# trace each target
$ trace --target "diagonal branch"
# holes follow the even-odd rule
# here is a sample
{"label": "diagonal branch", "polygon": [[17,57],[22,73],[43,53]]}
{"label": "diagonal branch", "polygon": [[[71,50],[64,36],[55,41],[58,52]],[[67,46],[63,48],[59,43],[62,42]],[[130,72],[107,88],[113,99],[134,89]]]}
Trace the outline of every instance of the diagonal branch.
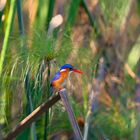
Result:
{"label": "diagonal branch", "polygon": [[11,140],[13,139],[19,134],[26,128],[30,126],[29,125],[42,115],[47,110],[51,107],[59,100],[60,100],[60,96],[59,94],[51,98],[45,103],[42,104],[37,108],[30,114],[17,125],[15,129],[8,134],[3,140]]}

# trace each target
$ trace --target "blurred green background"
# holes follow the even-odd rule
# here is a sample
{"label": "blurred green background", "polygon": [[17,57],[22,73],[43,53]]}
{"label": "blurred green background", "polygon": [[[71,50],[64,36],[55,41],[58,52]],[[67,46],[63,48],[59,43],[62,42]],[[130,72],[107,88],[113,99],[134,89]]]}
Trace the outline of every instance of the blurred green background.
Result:
{"label": "blurred green background", "polygon": [[[48,100],[50,96],[50,91],[49,84],[52,77],[59,69],[63,64],[67,63],[71,64],[84,72],[83,76],[74,74],[67,80],[67,91],[77,119],[85,140],[140,140],[140,61],[140,0],[49,0],[0,0],[0,49],[1,50],[0,59],[0,139],[7,135],[17,124],[42,103]],[[16,137],[17,140],[66,140],[73,139],[73,132],[66,112],[61,102],[57,102],[51,109],[51,113],[47,113],[41,116],[38,120]],[[57,15],[61,16],[54,21],[56,25],[63,19],[63,23],[56,27],[51,19]]]}

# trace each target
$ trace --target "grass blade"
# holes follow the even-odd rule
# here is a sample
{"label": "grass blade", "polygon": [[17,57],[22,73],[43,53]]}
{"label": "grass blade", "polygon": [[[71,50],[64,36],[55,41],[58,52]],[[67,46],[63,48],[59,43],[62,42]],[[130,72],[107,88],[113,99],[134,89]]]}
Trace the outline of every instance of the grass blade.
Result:
{"label": "grass blade", "polygon": [[49,3],[49,8],[48,12],[47,19],[46,29],[48,30],[49,26],[49,23],[52,17],[53,17],[53,13],[55,2],[55,0],[50,0]]}
{"label": "grass blade", "polygon": [[90,23],[94,28],[96,34],[98,30],[97,27],[95,19],[96,18],[92,16],[88,7],[86,0],[82,0],[82,4],[89,18]]}
{"label": "grass blade", "polygon": [[72,0],[70,6],[68,17],[66,23],[66,28],[65,26],[66,29],[74,24],[78,10],[78,8],[80,4],[81,0],[75,0],[77,1],[73,0]]}
{"label": "grass blade", "polygon": [[[44,140],[47,140],[48,133],[49,127],[48,129],[49,119],[49,111],[50,110],[46,111],[45,117],[45,121],[44,132]],[[47,84],[47,94],[48,92],[47,96],[47,100],[50,96],[50,63],[49,61],[47,66],[48,68]]]}
{"label": "grass blade", "polygon": [[[27,108],[29,111],[29,113],[33,112],[34,108],[33,110],[33,104],[32,97],[31,93],[32,95],[31,90],[30,83],[29,72],[28,70],[25,80],[25,86],[27,97]],[[36,132],[36,128],[35,123],[36,122],[32,123],[31,128],[31,133],[33,140],[37,140]]]}
{"label": "grass blade", "polygon": [[9,37],[12,26],[12,21],[14,20],[15,10],[15,6],[16,0],[11,0],[10,9],[8,18],[6,30],[3,44],[0,58],[0,78],[2,74],[3,65],[6,53],[6,49],[7,51]]}
{"label": "grass blade", "polygon": [[22,10],[21,4],[21,0],[17,0],[17,10],[18,20],[19,26],[20,34],[23,35],[25,34],[24,30],[24,26],[23,17],[22,11],[21,8]]}

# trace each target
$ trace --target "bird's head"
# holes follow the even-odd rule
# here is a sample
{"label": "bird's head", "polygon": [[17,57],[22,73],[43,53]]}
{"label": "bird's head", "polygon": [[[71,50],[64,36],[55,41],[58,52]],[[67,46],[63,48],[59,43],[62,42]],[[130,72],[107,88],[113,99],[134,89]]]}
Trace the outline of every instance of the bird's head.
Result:
{"label": "bird's head", "polygon": [[60,68],[60,72],[66,71],[80,73],[78,74],[83,74],[83,72],[79,70],[74,68],[71,64],[65,64]]}

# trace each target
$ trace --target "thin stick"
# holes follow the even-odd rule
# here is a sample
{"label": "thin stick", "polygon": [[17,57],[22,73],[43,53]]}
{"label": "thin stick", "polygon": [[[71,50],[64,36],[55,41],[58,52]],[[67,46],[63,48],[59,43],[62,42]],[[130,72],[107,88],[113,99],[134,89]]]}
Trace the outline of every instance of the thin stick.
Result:
{"label": "thin stick", "polygon": [[73,111],[72,106],[71,106],[68,98],[67,95],[66,89],[62,89],[64,90],[61,90],[59,94],[60,94],[61,100],[62,100],[68,114],[69,119],[72,126],[74,132],[77,139],[78,140],[83,140],[83,136],[82,135],[79,127],[76,120],[75,115]]}
{"label": "thin stick", "polygon": [[60,95],[57,95],[53,97],[48,100],[47,102],[42,104],[38,107],[29,115],[17,125],[15,129],[8,134],[3,140],[11,140],[13,139],[19,134],[33,122],[38,118],[51,107],[59,100],[60,100]]}
{"label": "thin stick", "polygon": [[[28,114],[32,112],[33,112],[33,103],[31,93],[31,88],[29,76],[29,70],[28,70],[26,75],[25,78],[26,76],[25,81],[25,85],[27,100],[27,105],[29,109],[29,112],[27,111]],[[37,140],[36,129],[36,125],[34,121],[31,126],[31,134],[33,138],[33,140]]]}
{"label": "thin stick", "polygon": [[[47,110],[45,114],[45,119],[44,132],[44,140],[47,140],[48,139],[49,127],[48,128],[49,124],[49,120],[50,118],[49,119],[50,115],[50,110]],[[48,68],[47,83],[47,91],[48,95],[47,93],[47,99],[51,96],[50,89],[50,63],[48,60],[47,64]]]}

